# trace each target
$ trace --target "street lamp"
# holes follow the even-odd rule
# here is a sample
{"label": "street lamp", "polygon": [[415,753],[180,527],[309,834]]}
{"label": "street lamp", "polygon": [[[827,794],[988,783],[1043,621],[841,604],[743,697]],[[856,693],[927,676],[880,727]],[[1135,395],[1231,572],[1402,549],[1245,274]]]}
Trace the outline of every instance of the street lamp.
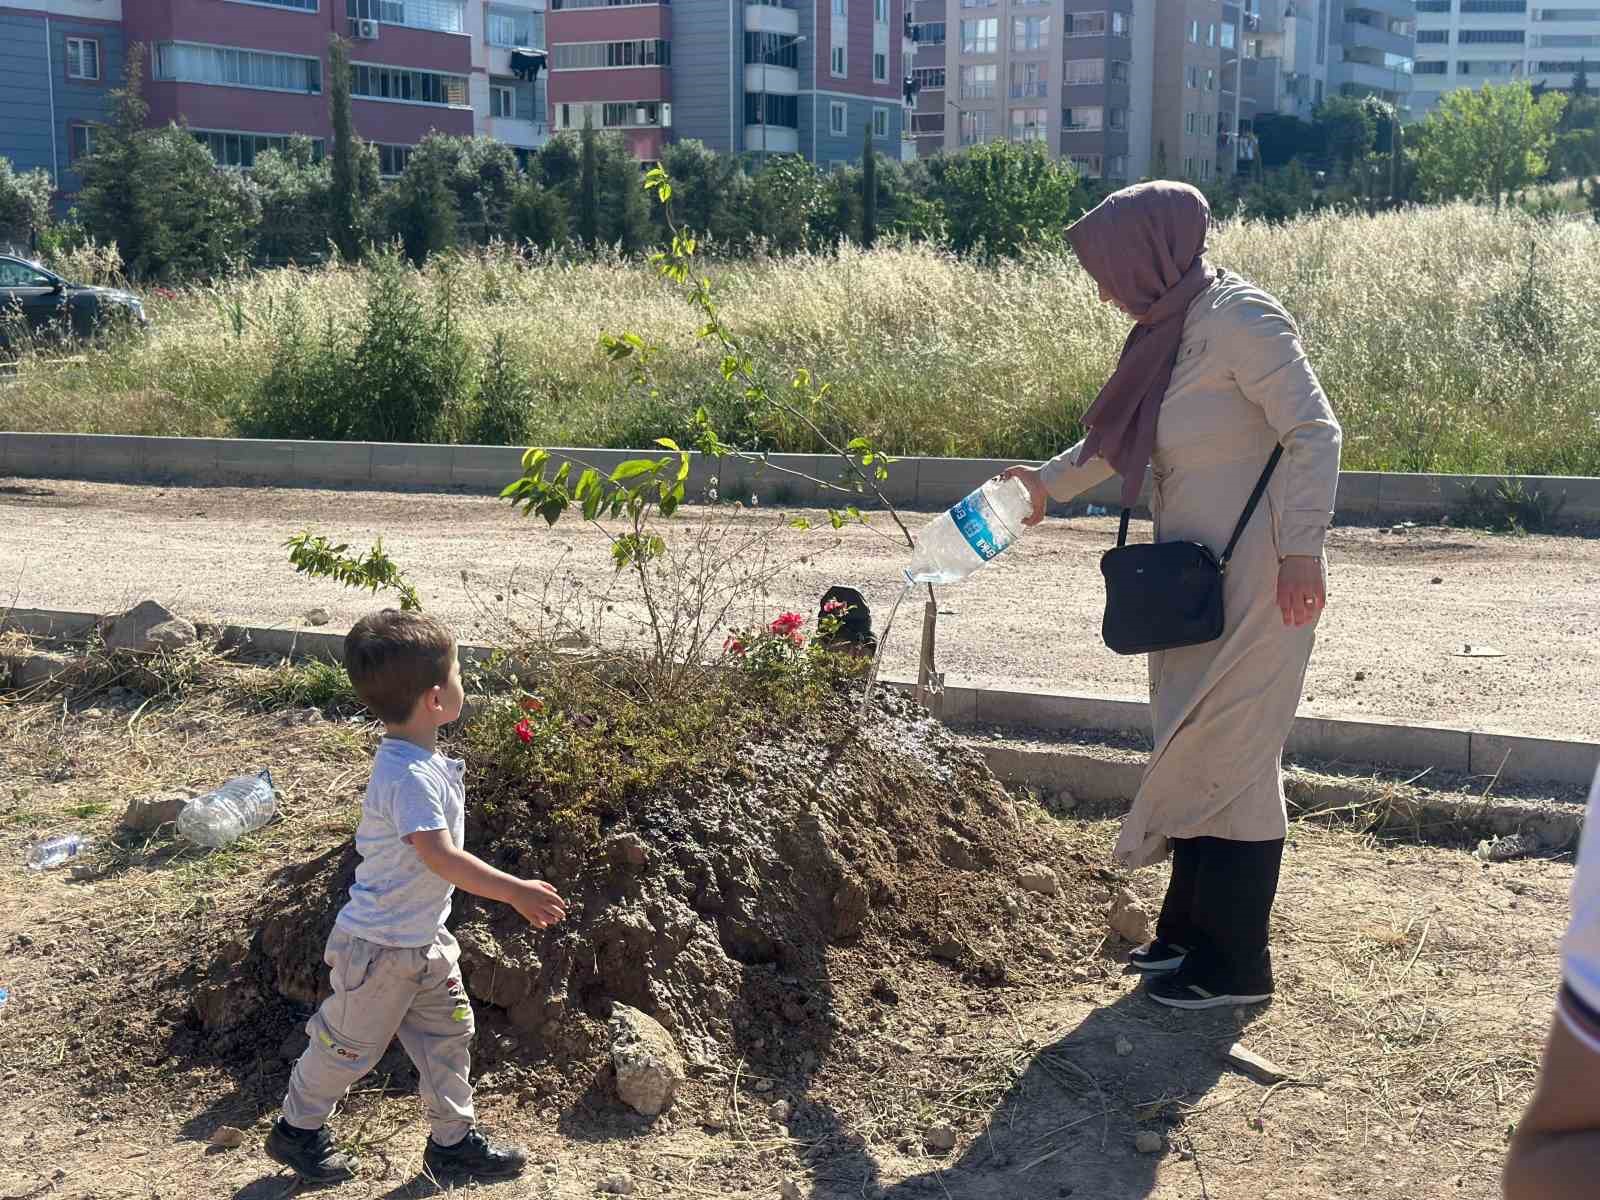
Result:
{"label": "street lamp", "polygon": [[[958,116],[958,148],[960,148],[960,141],[959,118],[973,112],[978,111],[963,108],[954,101],[947,99],[947,106],[957,112]],[[974,144],[976,144],[977,138],[977,131],[975,122],[974,131]]]}
{"label": "street lamp", "polygon": [[767,72],[774,55],[792,46],[798,46],[808,40],[805,34],[775,36],[787,39],[789,41],[781,41],[776,45],[763,51],[760,100],[761,148],[761,160],[763,167],[767,161],[767,104]]}

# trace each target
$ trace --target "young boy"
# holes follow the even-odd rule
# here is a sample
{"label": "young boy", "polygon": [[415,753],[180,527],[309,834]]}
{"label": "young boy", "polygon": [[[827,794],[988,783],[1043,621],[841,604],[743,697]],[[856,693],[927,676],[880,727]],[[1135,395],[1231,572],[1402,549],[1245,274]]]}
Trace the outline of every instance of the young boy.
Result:
{"label": "young boy", "polygon": [[337,1183],[354,1177],[354,1159],[335,1149],[324,1122],[348,1089],[375,1066],[396,1034],[419,1072],[419,1088],[431,1127],[423,1162],[433,1177],[501,1179],[521,1173],[527,1157],[520,1148],[491,1144],[476,1127],[469,1073],[473,1015],[458,966],[460,947],[445,927],[454,887],[511,905],[533,925],[543,929],[565,916],[565,902],[546,882],[522,880],[496,870],[463,850],[464,764],[437,751],[438,730],[460,716],[464,702],[455,638],[429,617],[389,609],[364,618],[345,640],[345,664],[358,695],[387,730],[377,750],[355,840],[360,859],[349,900],[340,912],[325,952],[334,991],[307,1024],[311,1042],[294,1068],[281,1116],[266,1141],[267,1155],[310,1183]]}

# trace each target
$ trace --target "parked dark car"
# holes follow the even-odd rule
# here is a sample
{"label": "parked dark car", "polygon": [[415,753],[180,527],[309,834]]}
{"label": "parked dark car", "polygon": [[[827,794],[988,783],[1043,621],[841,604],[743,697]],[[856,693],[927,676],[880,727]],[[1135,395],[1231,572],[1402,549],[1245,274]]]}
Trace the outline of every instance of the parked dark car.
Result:
{"label": "parked dark car", "polygon": [[149,325],[141,301],[131,293],[115,289],[74,284],[35,263],[10,255],[0,255],[0,349],[14,346],[19,336],[43,339],[88,338],[123,321],[143,331]]}

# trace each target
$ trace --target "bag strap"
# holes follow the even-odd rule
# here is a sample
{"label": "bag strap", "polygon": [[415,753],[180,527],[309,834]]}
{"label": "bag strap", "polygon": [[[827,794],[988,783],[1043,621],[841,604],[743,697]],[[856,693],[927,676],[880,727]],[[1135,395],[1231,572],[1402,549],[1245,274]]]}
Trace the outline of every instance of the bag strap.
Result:
{"label": "bag strap", "polygon": [[1274,450],[1246,506],[1220,559],[1221,570],[1225,573],[1232,555],[1251,518],[1267,488],[1273,473],[1283,454],[1283,448],[1280,443]]}
{"label": "bag strap", "polygon": [[1131,508],[1122,508],[1118,536],[1117,547],[1122,548],[1126,546],[1131,514]]}

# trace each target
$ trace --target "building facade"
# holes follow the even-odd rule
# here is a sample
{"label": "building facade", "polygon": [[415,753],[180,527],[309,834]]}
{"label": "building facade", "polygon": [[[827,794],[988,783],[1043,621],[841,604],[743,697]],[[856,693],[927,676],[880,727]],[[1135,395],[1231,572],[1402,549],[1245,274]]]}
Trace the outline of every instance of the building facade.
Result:
{"label": "building facade", "polygon": [[537,149],[548,141],[551,133],[549,117],[547,59],[536,59],[547,43],[546,0],[469,0],[468,24],[472,47],[472,64],[469,90],[476,134],[500,140],[523,152]]}
{"label": "building facade", "polygon": [[1417,0],[1415,97],[1412,116],[1420,116],[1436,107],[1440,96],[1453,89],[1523,79],[1561,89],[1570,89],[1581,64],[1586,71],[1600,63],[1600,4],[1593,0],[1567,0],[1548,7],[1525,0]]}

